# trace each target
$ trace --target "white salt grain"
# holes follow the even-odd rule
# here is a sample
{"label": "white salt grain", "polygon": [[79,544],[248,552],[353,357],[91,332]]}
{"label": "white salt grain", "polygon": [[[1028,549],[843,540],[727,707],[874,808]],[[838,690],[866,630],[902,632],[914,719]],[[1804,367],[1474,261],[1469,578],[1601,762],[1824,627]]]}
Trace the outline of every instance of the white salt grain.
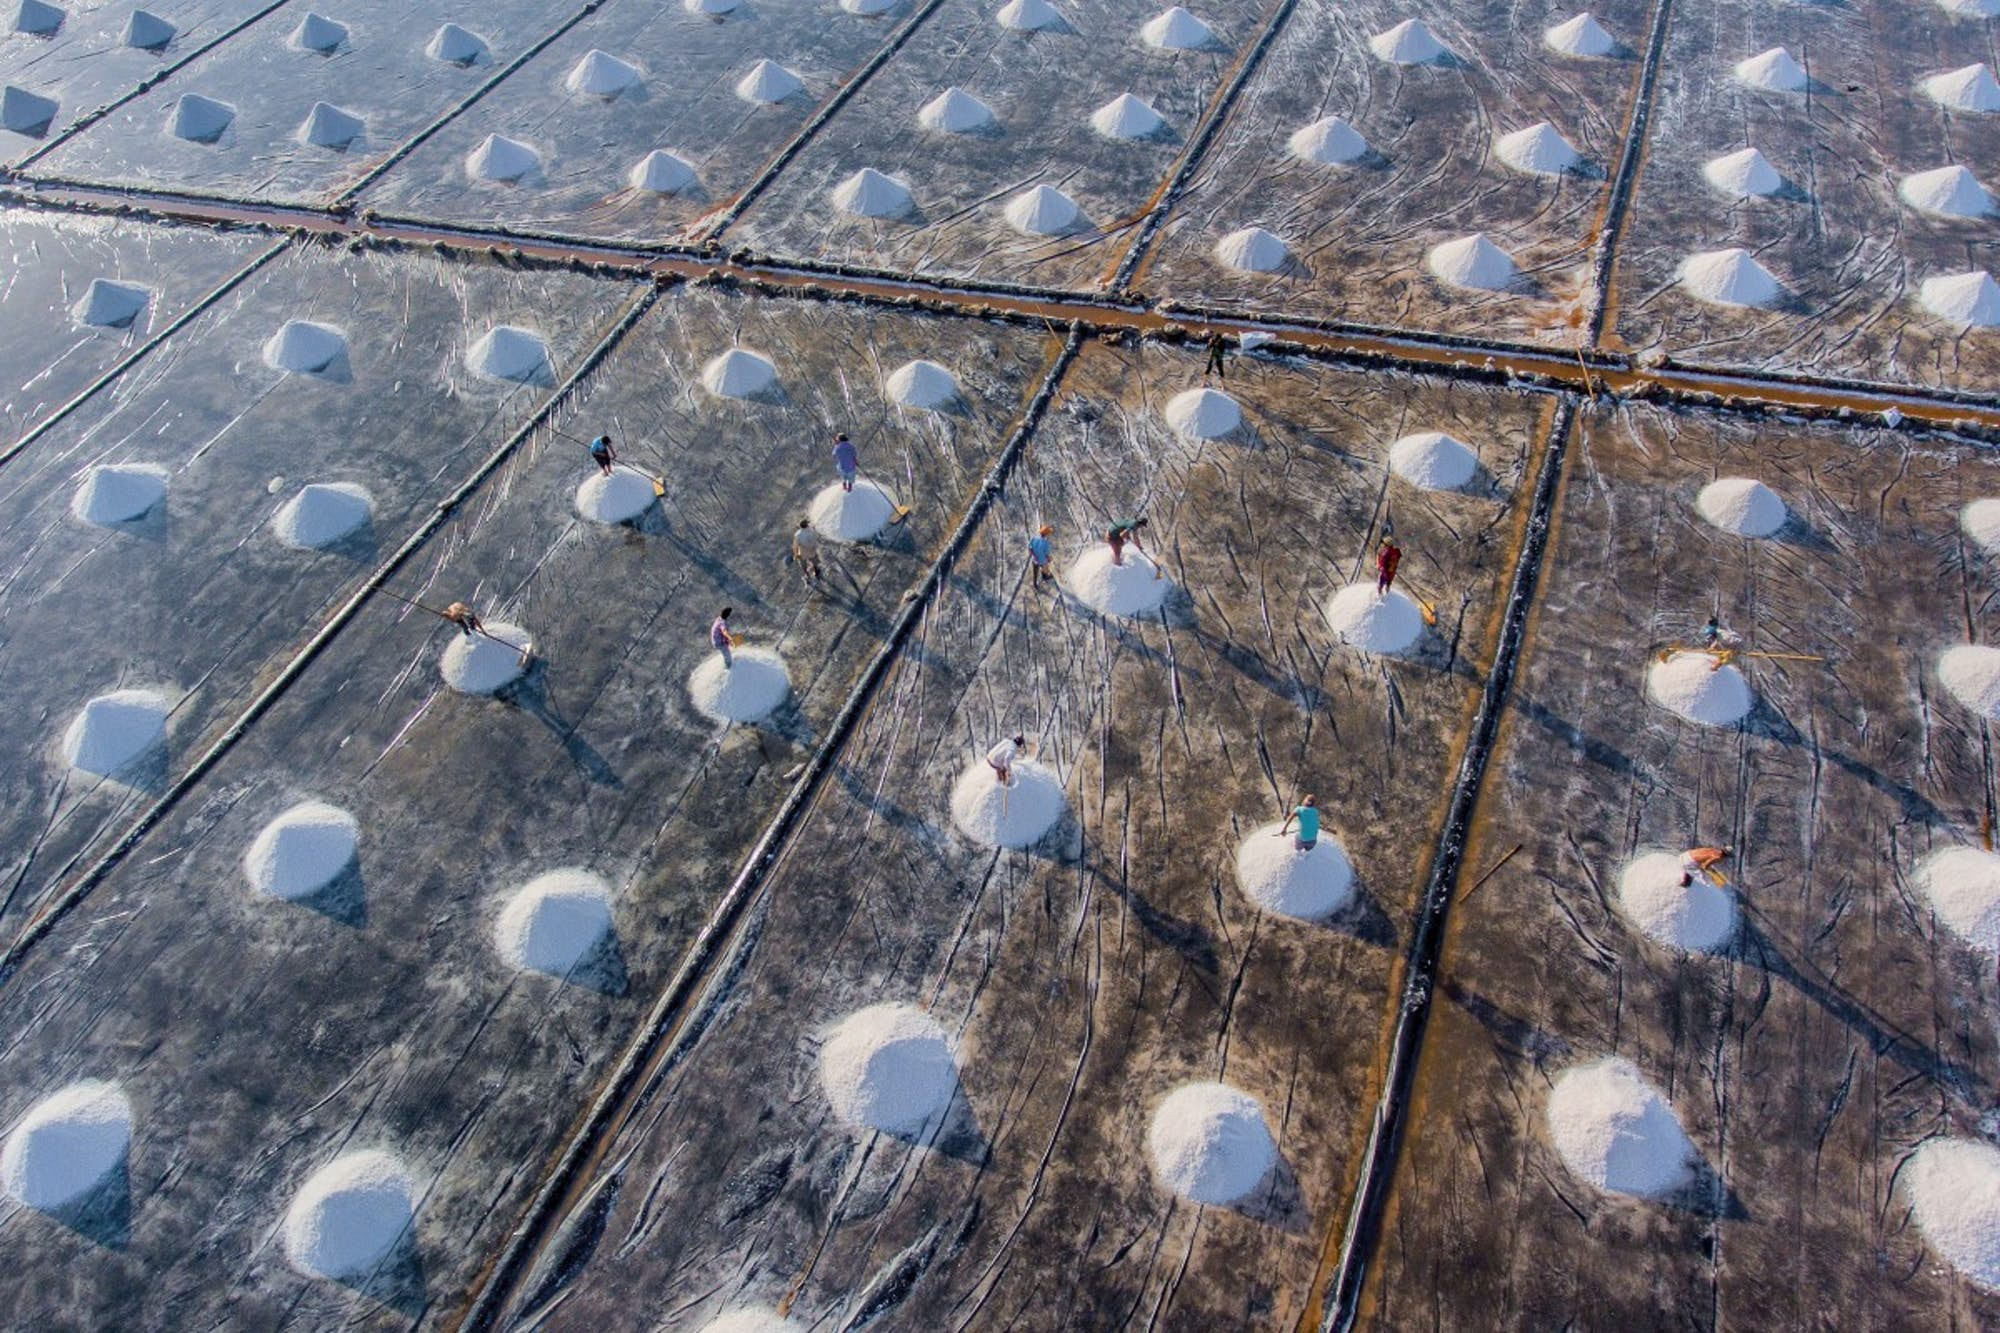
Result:
{"label": "white salt grain", "polygon": [[117,1083],[92,1080],[73,1083],[38,1101],[19,1121],[0,1150],[0,1189],[22,1204],[41,1210],[57,1209],[83,1198],[126,1163],[134,1115],[129,1100]]}
{"label": "white salt grain", "polygon": [[948,1034],[933,1018],[911,1005],[882,1002],[849,1014],[826,1034],[821,1046],[819,1066],[822,1085],[835,1114],[851,1125],[894,1134],[914,1135],[939,1121],[949,1109],[958,1085],[958,1070]]}
{"label": "white salt grain", "polygon": [[1583,161],[1581,154],[1548,122],[1543,121],[1503,136],[1495,142],[1494,153],[1503,163],[1524,174],[1559,175],[1577,168]]}
{"label": "white salt grain", "polygon": [[142,518],[166,498],[169,473],[162,467],[146,464],[105,464],[90,468],[71,500],[71,512],[79,519],[98,526],[109,526]]}
{"label": "white salt grain", "polygon": [[1960,523],[1963,531],[1989,553],[2000,552],[2000,499],[1989,498],[1972,501],[1961,510]]}
{"label": "white salt grain", "polygon": [[1418,432],[1401,438],[1392,445],[1389,454],[1389,468],[1395,475],[1424,490],[1441,491],[1457,490],[1471,482],[1478,473],[1478,457],[1471,447],[1444,432]]}
{"label": "white salt grain", "polygon": [[1775,47],[1739,62],[1734,68],[1735,77],[1747,86],[1760,90],[1792,93],[1804,91],[1808,85],[1808,77],[1803,69],[1784,47]]}
{"label": "white salt grain", "polygon": [[2000,720],[2000,649],[1981,645],[1963,644],[1947,649],[1939,657],[1937,667],[1939,678],[1960,703],[1989,720]]}
{"label": "white salt grain", "polygon": [[868,167],[863,167],[847,177],[830,192],[830,200],[839,211],[852,215],[874,219],[902,217],[914,211],[915,205],[909,189],[900,181]]}
{"label": "white salt grain", "polygon": [[540,875],[510,895],[494,921],[494,946],[502,958],[513,968],[565,978],[597,952],[615,930],[610,887],[601,877],[582,869],[563,869]]}
{"label": "white salt grain", "polygon": [[1742,198],[1770,196],[1784,187],[1784,178],[1754,146],[1711,159],[1702,168],[1703,174],[1710,184],[1726,195]]}
{"label": "white salt grain", "polygon": [[1544,41],[1547,46],[1562,54],[1580,57],[1602,58],[1615,54],[1618,43],[1591,13],[1585,12],[1545,30]]}
{"label": "white salt grain", "polygon": [[1148,1147],[1155,1172],[1172,1192],[1203,1205],[1230,1205],[1250,1194],[1264,1180],[1278,1160],[1277,1148],[1257,1098],[1220,1082],[1195,1082],[1182,1085],[1164,1098],[1155,1109],[1148,1132]]}
{"label": "white salt grain", "polygon": [[1725,249],[1695,254],[1685,260],[1679,270],[1679,283],[1693,296],[1713,304],[1740,307],[1759,307],[1771,304],[1785,291],[1781,283],[1747,251],[1738,246]]}
{"label": "white salt grain", "polygon": [[1512,258],[1480,232],[1434,246],[1428,253],[1426,263],[1432,274],[1447,285],[1472,290],[1507,290],[1513,286],[1520,273]]}
{"label": "white salt grain", "polygon": [[951,407],[961,401],[959,386],[950,371],[933,361],[919,359],[908,362],[890,374],[884,381],[884,392],[888,400],[902,406],[920,410],[940,411]]}
{"label": "white salt grain", "polygon": [[284,900],[296,900],[316,894],[341,877],[357,859],[359,824],[349,812],[321,801],[306,801],[293,806],[266,824],[252,841],[243,858],[243,870],[253,889]]}
{"label": "white salt grain", "polygon": [[491,694],[518,679],[527,669],[522,655],[532,647],[532,638],[522,627],[500,622],[486,622],[484,634],[468,636],[454,629],[452,639],[443,652],[440,662],[441,675],[448,686],[462,693],[477,695]]}
{"label": "white salt grain", "polygon": [[159,692],[143,689],[123,689],[92,698],[68,725],[62,744],[63,757],[73,768],[102,777],[114,777],[156,750],[166,740],[166,723],[172,706]]}
{"label": "white salt grain", "polygon": [[2000,112],[2000,86],[1989,67],[1982,62],[1933,75],[1920,81],[1919,86],[1925,97],[1948,109],[1985,114]]}
{"label": "white salt grain", "polygon": [[749,399],[772,393],[779,383],[775,365],[767,357],[738,346],[713,358],[704,365],[701,375],[704,386],[715,396],[738,399]]}
{"label": "white salt grain", "polygon": [[1338,117],[1329,116],[1316,121],[1294,132],[1288,140],[1288,148],[1293,155],[1305,161],[1326,165],[1341,165],[1353,162],[1367,155],[1369,147],[1364,138],[1347,122]]}
{"label": "white salt grain", "polygon": [[1163,414],[1168,424],[1176,433],[1191,439],[1219,439],[1228,437],[1241,427],[1243,420],[1241,408],[1233,398],[1221,391],[1205,388],[1196,388],[1177,394],[1166,404]]}
{"label": "white salt grain", "polygon": [[1745,478],[1722,478],[1708,484],[1697,495],[1695,507],[1702,518],[1719,529],[1749,538],[1762,538],[1772,536],[1783,528],[1789,517],[1786,505],[1776,493],[1759,481]]}
{"label": "white salt grain", "polygon": [[634,189],[652,193],[669,194],[682,192],[695,183],[697,176],[695,169],[686,159],[669,150],[657,149],[651,152],[631,169],[627,177],[628,184]]}
{"label": "white salt grain", "polygon": [[1904,201],[1919,211],[1942,217],[1961,218],[1982,218],[1993,210],[1994,200],[1968,169],[1961,165],[1953,165],[1904,176],[1897,191]]}
{"label": "white salt grain", "polygon": [[1956,274],[1938,275],[1924,279],[1919,289],[1919,303],[1930,313],[1968,328],[1985,328],[2000,325],[2000,287],[1986,270],[1976,270]]}
{"label": "white salt grain", "polygon": [[1291,253],[1284,240],[1262,227],[1250,226],[1226,235],[1215,246],[1215,255],[1224,265],[1241,271],[1263,273],[1274,272],[1284,269],[1291,261]]}
{"label": "white salt grain", "polygon": [[2000,856],[1973,848],[1958,847],[1935,852],[1922,862],[1916,877],[1939,920],[1954,933],[1988,955],[2000,954]]}
{"label": "white salt grain", "polygon": [[1077,230],[1082,222],[1080,210],[1073,200],[1061,191],[1046,185],[1036,185],[1015,196],[1004,208],[1004,214],[1010,225],[1022,233],[1035,236],[1061,236]]}
{"label": "white salt grain", "polygon": [[1900,1175],[1912,1202],[1912,1214],[1929,1247],[1972,1281],[1987,1290],[2000,1290],[2000,1149],[1979,1140],[1940,1137],[1927,1141],[1909,1158]]}
{"label": "white salt grain", "polygon": [[1549,1129],[1557,1151],[1574,1174],[1601,1189],[1652,1199],[1671,1192],[1688,1181],[1695,1153],[1671,1107],[1629,1061],[1612,1057],[1569,1068],[1554,1081],[1547,1107]]}
{"label": "white salt grain", "polygon": [[1390,63],[1413,65],[1439,63],[1451,53],[1423,22],[1411,18],[1369,39],[1370,48],[1378,58]]}
{"label": "white salt grain", "polygon": [[407,1170],[397,1158],[383,1151],[366,1150],[346,1153],[311,1175],[297,1192],[283,1222],[282,1235],[287,1259],[302,1272],[335,1279],[368,1275],[403,1245],[413,1223],[417,1189]]}
{"label": "white salt grain", "polygon": [[656,500],[651,478],[622,468],[615,468],[609,475],[595,471],[577,486],[574,499],[576,510],[581,517],[593,522],[612,525],[632,522],[650,509]]}
{"label": "white salt grain", "polygon": [[995,124],[995,117],[990,107],[976,97],[955,86],[947,89],[920,109],[919,122],[927,129],[947,133],[972,133],[989,128]]}
{"label": "white salt grain", "polygon": [[553,367],[547,343],[533,331],[513,326],[499,325],[492,328],[471,346],[467,356],[467,366],[476,374],[489,380],[538,385],[553,383]]}
{"label": "white salt grain", "polygon": [[887,527],[897,508],[894,495],[872,480],[858,478],[852,491],[846,491],[840,483],[832,483],[818,492],[808,510],[808,517],[815,531],[827,539],[843,543],[856,543],[870,540]]}

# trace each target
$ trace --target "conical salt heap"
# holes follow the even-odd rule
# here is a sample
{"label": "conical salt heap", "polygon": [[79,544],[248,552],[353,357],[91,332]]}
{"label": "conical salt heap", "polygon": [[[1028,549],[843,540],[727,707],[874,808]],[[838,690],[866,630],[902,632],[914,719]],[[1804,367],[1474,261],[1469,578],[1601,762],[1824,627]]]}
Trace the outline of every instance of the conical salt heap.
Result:
{"label": "conical salt heap", "polygon": [[1808,78],[1804,70],[1784,47],[1775,47],[1739,62],[1734,68],[1736,78],[1746,85],[1763,91],[1800,92],[1807,88]]}
{"label": "conical salt heap", "polygon": [[1511,257],[1497,247],[1481,232],[1434,246],[1427,255],[1427,267],[1441,282],[1464,289],[1501,291],[1510,288],[1518,278],[1519,271]]}
{"label": "conical salt heap", "polygon": [[164,50],[173,40],[177,30],[173,24],[145,10],[134,10],[128,17],[120,39],[127,46],[138,50],[157,51]]}
{"label": "conical salt heap", "polygon": [[74,1082],[37,1101],[19,1121],[0,1150],[0,1190],[26,1206],[45,1211],[58,1210],[91,1197],[102,1185],[129,1172],[128,1156],[134,1116],[130,1101],[118,1083],[96,1080]]}
{"label": "conical salt heap", "polygon": [[886,13],[895,6],[898,0],[840,0],[840,6],[843,11],[857,16],[870,17]]}
{"label": "conical salt heap", "polygon": [[612,100],[641,81],[642,74],[637,67],[602,50],[594,49],[585,54],[570,71],[564,83],[572,93]]}
{"label": "conical salt heap", "polygon": [[872,168],[862,167],[833,188],[830,197],[836,208],[845,213],[868,218],[885,218],[902,217],[914,211],[914,201],[907,187],[900,182]]}
{"label": "conical salt heap", "polygon": [[693,14],[710,17],[718,17],[734,12],[738,7],[741,0],[682,0],[682,6],[685,11]]}
{"label": "conical salt heap", "polygon": [[1718,305],[1745,307],[1768,306],[1785,291],[1779,280],[1743,248],[1734,247],[1689,256],[1680,267],[1679,279],[1682,286],[1697,298]]}
{"label": "conical salt heap", "polygon": [[1907,204],[1920,211],[1943,217],[1964,218],[1983,217],[1993,210],[1993,199],[1967,168],[1959,164],[1903,176],[1897,192]]}
{"label": "conical salt heap", "polygon": [[1544,31],[1544,42],[1551,49],[1569,56],[1600,58],[1612,55],[1618,48],[1618,44],[1608,31],[1601,26],[1591,13],[1584,12],[1562,23],[1550,27]]}
{"label": "conical salt heap", "polygon": [[1216,244],[1215,251],[1218,259],[1226,266],[1243,271],[1264,273],[1275,272],[1286,267],[1291,258],[1289,248],[1281,238],[1261,227],[1251,226],[1232,232]]}
{"label": "conical salt heap", "polygon": [[1755,147],[1749,147],[1709,160],[1702,168],[1704,177],[1718,190],[1735,197],[1762,197],[1777,193],[1784,185],[1784,178]]}
{"label": "conical salt heap", "polygon": [[1981,113],[2000,112],[2000,84],[1986,64],[1978,63],[1930,76],[1920,81],[1919,86],[1924,95],[1938,104],[1954,110]]}
{"label": "conical salt heap", "polygon": [[995,125],[995,116],[987,104],[954,85],[922,107],[919,113],[920,124],[931,130],[948,133],[972,133]]}
{"label": "conical salt heap", "polygon": [[73,309],[73,316],[79,324],[96,327],[122,329],[131,327],[146,310],[152,299],[152,291],[143,286],[99,278],[92,280],[83,296]]}
{"label": "conical salt heap", "polygon": [[1209,388],[1199,388],[1182,392],[1170,399],[1164,410],[1166,421],[1177,433],[1192,439],[1218,439],[1228,437],[1241,426],[1243,418],[1239,404],[1227,394]]}
{"label": "conical salt heap", "polygon": [[236,116],[235,108],[229,104],[195,94],[184,94],[174,103],[169,122],[169,132],[176,137],[195,143],[212,144],[219,140]]}
{"label": "conical salt heap", "polygon": [[701,377],[710,392],[721,397],[741,399],[753,398],[771,391],[779,384],[775,364],[761,354],[737,346],[713,358],[704,366]]}
{"label": "conical salt heap", "polygon": [[1402,22],[1370,39],[1370,48],[1378,58],[1390,63],[1409,65],[1429,64],[1441,61],[1449,55],[1449,51],[1421,20],[1410,19]]}
{"label": "conical salt heap", "polygon": [[1089,121],[1100,136],[1116,140],[1131,140],[1154,136],[1164,129],[1165,123],[1148,103],[1128,92],[1121,94],[1092,113]]}
{"label": "conical salt heap", "polygon": [[319,1169],[301,1185],[285,1215],[281,1234],[284,1251],[292,1266],[306,1274],[336,1279],[365,1277],[381,1268],[394,1254],[411,1244],[419,1188],[399,1159],[385,1152],[371,1150],[346,1153]]}
{"label": "conical salt heap", "polygon": [[634,166],[628,174],[628,182],[634,189],[656,193],[677,193],[694,184],[697,178],[694,167],[680,156],[663,149],[655,149]]}
{"label": "conical salt heap", "polygon": [[1556,1149],[1570,1171],[1600,1189],[1649,1199],[1669,1194],[1687,1182],[1696,1154],[1671,1107],[1630,1061],[1613,1057],[1571,1067],[1553,1081],[1547,1105],[1548,1128]]}
{"label": "conical salt heap", "polygon": [[297,132],[299,142],[317,146],[343,150],[347,149],[365,132],[365,122],[359,115],[325,102],[316,102]]}
{"label": "conical salt heap", "polygon": [[2000,1150],[1982,1139],[1942,1137],[1929,1138],[1910,1157],[1899,1175],[1911,1201],[1911,1215],[1928,1246],[1971,1282],[1988,1291],[2000,1290]]}
{"label": "conical salt heap", "polygon": [[337,326],[305,320],[289,320],[264,344],[263,353],[266,364],[289,373],[318,374],[334,369],[347,355],[346,333]]}
{"label": "conical salt heap", "polygon": [[467,356],[468,367],[479,376],[496,381],[543,385],[553,383],[553,366],[546,342],[536,332],[515,326],[499,325],[492,328],[471,346]]}
{"label": "conical salt heap", "polygon": [[320,54],[333,54],[347,40],[349,33],[345,25],[316,13],[308,12],[293,31],[289,40],[294,49]]}
{"label": "conical salt heap", "polygon": [[1993,327],[2000,324],[2000,286],[1986,270],[1975,271],[1925,278],[1920,287],[1920,304],[1929,312],[1967,327]]}
{"label": "conical salt heap", "polygon": [[489,134],[467,158],[467,171],[471,178],[501,183],[514,183],[540,169],[541,161],[539,153],[529,145],[499,134]]}
{"label": "conical salt heap", "polygon": [[1324,165],[1339,165],[1353,162],[1365,156],[1370,151],[1367,142],[1350,124],[1338,117],[1329,116],[1316,121],[1294,132],[1288,140],[1288,147],[1293,155],[1303,160]]}
{"label": "conical salt heap", "polygon": [[1544,121],[1501,137],[1495,144],[1495,153],[1504,163],[1523,173],[1545,175],[1560,175],[1579,166],[1583,158],[1552,125]]}
{"label": "conical salt heap", "polygon": [[59,109],[58,101],[9,85],[0,90],[0,126],[11,132],[39,138],[46,133]]}
{"label": "conical salt heap", "polygon": [[907,363],[890,374],[884,381],[884,393],[891,401],[903,406],[923,410],[942,410],[960,401],[960,389],[955,379],[947,369],[933,361],[918,359]]}
{"label": "conical salt heap", "polygon": [[1208,25],[1181,6],[1174,5],[1150,20],[1141,29],[1142,40],[1148,45],[1163,50],[1197,50],[1215,43],[1215,34]]}
{"label": "conical salt heap", "polygon": [[1031,32],[1053,27],[1063,22],[1060,13],[1045,0],[1010,0],[996,13],[996,20],[1002,27],[1017,31]]}
{"label": "conical salt heap", "polygon": [[468,66],[480,63],[489,58],[489,46],[481,36],[453,23],[445,23],[438,28],[425,48],[427,57],[441,62]]}
{"label": "conical salt heap", "polygon": [[1082,217],[1077,205],[1063,192],[1047,185],[1036,185],[1014,197],[1005,207],[1004,214],[1015,229],[1029,235],[1044,236],[1064,235],[1076,229]]}
{"label": "conical salt heap", "polygon": [[37,36],[49,36],[58,31],[66,17],[66,10],[42,0],[20,0],[14,19],[13,28],[20,33]]}
{"label": "conical salt heap", "polygon": [[1947,12],[1957,16],[1982,20],[2000,17],[2000,0],[1939,0],[1940,7]]}
{"label": "conical salt heap", "polygon": [[764,104],[777,104],[801,92],[804,86],[801,80],[788,69],[768,59],[762,59],[734,86],[738,97],[746,101]]}

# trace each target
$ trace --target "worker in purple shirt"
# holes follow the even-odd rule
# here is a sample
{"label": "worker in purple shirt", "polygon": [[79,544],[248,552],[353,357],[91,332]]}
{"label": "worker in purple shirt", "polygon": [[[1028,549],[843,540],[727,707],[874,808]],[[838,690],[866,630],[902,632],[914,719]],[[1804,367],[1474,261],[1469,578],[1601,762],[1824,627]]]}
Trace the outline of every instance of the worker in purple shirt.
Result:
{"label": "worker in purple shirt", "polygon": [[858,466],[858,450],[847,434],[840,433],[835,436],[832,455],[840,475],[843,492],[852,492],[855,483]]}
{"label": "worker in purple shirt", "polygon": [[733,667],[732,645],[734,640],[727,624],[734,608],[724,607],[713,622],[709,634],[711,644],[719,653],[726,670]]}

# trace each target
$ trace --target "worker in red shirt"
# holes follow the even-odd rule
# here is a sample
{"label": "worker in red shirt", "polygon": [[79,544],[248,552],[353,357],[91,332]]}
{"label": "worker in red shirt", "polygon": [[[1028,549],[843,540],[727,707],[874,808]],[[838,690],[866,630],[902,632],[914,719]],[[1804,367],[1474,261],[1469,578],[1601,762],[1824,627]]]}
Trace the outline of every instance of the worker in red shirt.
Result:
{"label": "worker in red shirt", "polygon": [[1381,539],[1377,558],[1378,580],[1378,596],[1385,594],[1392,586],[1402,555],[1401,548],[1396,545],[1390,537],[1385,536]]}

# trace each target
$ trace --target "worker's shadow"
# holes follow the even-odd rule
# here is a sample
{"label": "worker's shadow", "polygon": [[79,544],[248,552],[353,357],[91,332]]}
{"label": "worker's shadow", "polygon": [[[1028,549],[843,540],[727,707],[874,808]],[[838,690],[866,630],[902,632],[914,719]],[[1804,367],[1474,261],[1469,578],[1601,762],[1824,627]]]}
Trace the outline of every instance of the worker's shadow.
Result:
{"label": "worker's shadow", "polygon": [[1573,1048],[1561,1037],[1545,1031],[1527,1020],[1502,1009],[1491,1001],[1455,980],[1448,979],[1442,985],[1443,993],[1485,1029],[1503,1054],[1527,1060],[1538,1067],[1550,1062],[1565,1063],[1573,1053]]}
{"label": "worker's shadow", "polygon": [[1623,751],[1608,742],[1586,734],[1580,727],[1552,711],[1531,697],[1517,693],[1510,704],[1519,714],[1546,732],[1587,763],[1603,768],[1626,778],[1640,776],[1640,769],[1633,759]]}
{"label": "worker's shadow", "polygon": [[1297,705],[1304,712],[1318,712],[1327,700],[1324,689],[1295,672],[1286,673],[1274,668],[1263,656],[1244,645],[1205,629],[1197,623],[1193,632],[1218,658],[1256,685],[1278,698]]}
{"label": "worker's shadow", "polygon": [[1089,867],[1097,878],[1126,904],[1134,918],[1147,933],[1171,949],[1200,971],[1212,977],[1219,973],[1219,957],[1213,938],[1204,925],[1178,918],[1155,907],[1106,861],[1096,858]]}
{"label": "worker's shadow", "polygon": [[622,791],[625,785],[621,777],[605,757],[580,735],[577,727],[562,716],[548,694],[546,663],[538,657],[524,675],[498,693],[497,697],[538,721],[556,738],[574,767],[592,784]]}
{"label": "worker's shadow", "polygon": [[930,827],[928,820],[891,799],[885,792],[874,790],[849,763],[835,762],[831,769],[832,776],[853,801],[894,828],[915,834]]}
{"label": "worker's shadow", "polygon": [[1937,826],[1949,823],[1950,818],[1922,793],[1852,756],[1824,746],[1816,746],[1760,693],[1750,713],[1741,725],[1748,734],[1784,745],[1813,750],[1818,756],[1895,801],[1903,820]]}

